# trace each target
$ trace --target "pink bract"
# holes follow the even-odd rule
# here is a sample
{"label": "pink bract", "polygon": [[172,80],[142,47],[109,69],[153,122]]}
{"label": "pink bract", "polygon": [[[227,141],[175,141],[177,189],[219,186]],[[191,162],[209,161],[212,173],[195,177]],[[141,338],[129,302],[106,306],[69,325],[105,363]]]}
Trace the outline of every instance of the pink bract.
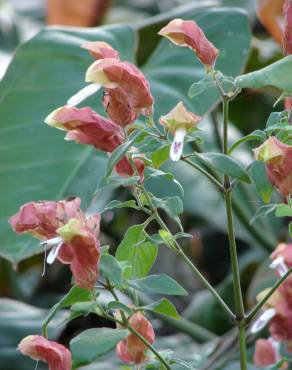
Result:
{"label": "pink bract", "polygon": [[198,58],[205,66],[210,67],[214,65],[217,58],[219,52],[217,48],[208,40],[202,30],[195,21],[190,20],[174,19],[159,31],[159,35],[167,37],[171,41],[175,44],[181,46],[185,46],[191,48],[196,54]]}
{"label": "pink bract", "polygon": [[57,236],[57,229],[65,224],[73,217],[79,217],[80,213],[79,207],[81,202],[80,198],[74,198],[69,200],[53,201],[48,201],[30,202],[21,206],[20,211],[10,218],[9,221],[14,231],[20,234],[25,233],[29,233],[41,240],[49,239]]}
{"label": "pink bract", "polygon": [[89,52],[96,60],[107,58],[114,58],[119,59],[119,52],[113,48],[107,43],[102,41],[95,41],[91,42],[89,41],[82,44],[81,47],[89,51]]}
{"label": "pink bract", "polygon": [[[82,108],[78,108],[69,106],[65,106],[55,110],[47,117],[46,122],[48,124],[59,129],[68,131],[66,138],[68,140],[73,140],[81,144],[91,145],[100,150],[110,153],[112,152],[125,141],[124,133],[121,127],[114,122],[99,115],[88,107]],[[122,176],[132,176],[134,172],[127,157],[125,156],[117,163],[116,168],[117,173]],[[143,178],[144,164],[141,160],[136,159],[135,162],[141,178]]]}
{"label": "pink bract", "polygon": [[35,360],[39,360],[47,362],[50,370],[71,370],[72,363],[70,351],[62,345],[56,342],[48,340],[42,336],[36,335],[31,335],[26,337],[19,343],[18,348],[22,354],[30,357]]}
{"label": "pink bract", "polygon": [[[117,353],[119,357],[123,362],[135,364],[140,364],[148,360],[148,358],[145,352],[147,350],[147,346],[137,337],[131,333],[122,341],[118,343],[117,348]],[[129,324],[151,344],[153,344],[155,340],[155,334],[153,328],[151,324],[140,311],[132,315],[129,320]]]}
{"label": "pink bract", "polygon": [[138,118],[138,114],[134,111],[129,103],[128,103],[126,94],[122,88],[118,87],[114,89],[105,89],[105,94],[103,100],[103,104],[105,108],[107,113],[112,120],[119,125],[123,127],[134,122]]}
{"label": "pink bract", "polygon": [[259,147],[255,151],[255,158],[259,160],[263,160],[266,165],[267,173],[269,180],[278,190],[283,196],[287,196],[292,193],[292,147],[279,141],[274,135],[267,140]]}
{"label": "pink bract", "polygon": [[72,219],[64,226],[58,230],[58,233],[62,238],[64,242],[59,251],[57,257],[62,263],[70,265],[70,269],[74,277],[75,282],[79,287],[90,290],[94,287],[98,278],[99,274],[100,245],[99,241],[100,223],[100,215],[94,215],[82,221],[76,219]]}
{"label": "pink bract", "polygon": [[151,93],[149,84],[144,75],[136,66],[131,63],[122,61],[112,58],[106,58],[95,62],[89,67],[86,73],[86,81],[100,84],[108,89],[113,89],[120,88],[123,92],[126,99],[127,103],[136,114],[148,115],[152,114],[153,104],[153,97]]}
{"label": "pink bract", "polygon": [[261,367],[272,365],[278,362],[279,359],[278,354],[273,345],[271,341],[264,339],[258,339],[256,342],[254,358],[254,362],[256,366]]}

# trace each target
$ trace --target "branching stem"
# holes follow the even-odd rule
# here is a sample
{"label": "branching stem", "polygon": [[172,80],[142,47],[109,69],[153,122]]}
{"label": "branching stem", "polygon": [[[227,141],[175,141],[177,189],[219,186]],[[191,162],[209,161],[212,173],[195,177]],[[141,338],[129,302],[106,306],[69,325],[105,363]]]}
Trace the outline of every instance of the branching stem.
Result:
{"label": "branching stem", "polygon": [[[203,284],[213,295],[231,320],[235,320],[235,316],[233,313],[221,297],[208,281],[201,273],[185,253],[179,244],[173,236],[173,241],[177,252],[185,261]],[[150,209],[152,212],[153,216],[162,229],[166,231],[171,235],[172,235],[169,229],[160,216],[156,208],[153,204],[151,197],[148,193],[143,184],[141,184],[141,189],[145,196],[148,202]]]}

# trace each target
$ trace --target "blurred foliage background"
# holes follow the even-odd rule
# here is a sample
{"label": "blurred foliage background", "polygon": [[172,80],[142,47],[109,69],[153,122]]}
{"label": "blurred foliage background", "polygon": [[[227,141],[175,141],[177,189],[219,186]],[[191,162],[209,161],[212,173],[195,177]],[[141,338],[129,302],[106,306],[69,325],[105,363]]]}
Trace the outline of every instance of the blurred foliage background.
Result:
{"label": "blurred foliage background", "polygon": [[[22,336],[39,332],[41,323],[47,311],[70,287],[70,274],[67,268],[58,263],[46,270],[43,278],[44,255],[30,238],[20,238],[12,234],[6,220],[25,202],[42,198],[53,199],[71,195],[83,196],[83,207],[91,211],[100,209],[111,199],[126,199],[130,196],[124,188],[106,190],[97,196],[93,196],[98,180],[104,171],[105,157],[88,149],[64,142],[62,134],[49,129],[42,124],[46,115],[82,86],[85,69],[92,59],[78,47],[83,40],[105,39],[120,51],[124,59],[136,60],[150,81],[156,101],[156,118],[170,109],[178,99],[184,99],[189,108],[199,114],[206,113],[202,126],[203,144],[198,144],[201,150],[218,151],[218,136],[220,129],[221,111],[215,91],[207,92],[192,101],[186,97],[189,85],[201,78],[202,70],[188,50],[178,50],[168,44],[159,43],[158,30],[167,20],[179,16],[196,19],[222,53],[218,68],[232,75],[261,68],[282,56],[280,30],[276,15],[281,12],[282,1],[268,1],[242,0],[117,0],[49,1],[32,0],[0,0],[0,119],[0,172],[1,176],[0,217],[0,368],[4,370],[31,369],[32,362],[20,356],[14,349]],[[183,165],[173,166],[166,164],[185,188],[183,222],[186,232],[193,235],[192,241],[182,240],[185,250],[227,301],[232,303],[229,259],[224,208],[221,197],[204,178]],[[200,367],[217,346],[216,335],[226,334],[231,326],[214,300],[200,285],[189,269],[165,248],[162,247],[153,271],[163,271],[171,275],[190,291],[189,297],[173,301],[185,320],[185,328],[178,329],[175,324],[156,318],[155,323],[161,345],[176,349],[184,357]],[[267,269],[268,255],[278,242],[285,239],[285,225],[272,216],[260,221],[253,230],[248,222],[262,202],[255,188],[241,184],[235,191],[235,212],[241,271],[247,307],[255,302],[255,295],[270,283],[272,278]],[[245,90],[231,105],[231,140],[263,127],[280,93],[270,89],[265,91]],[[131,225],[144,220],[133,210],[122,209],[104,214],[102,225],[102,242],[116,248],[126,229]],[[50,335],[66,344],[76,334],[88,327],[110,325],[90,316],[67,323],[68,315],[65,311],[52,326]],[[162,180],[147,184],[152,192],[159,195],[175,194],[177,189],[166,188]],[[114,369],[118,360],[112,354],[89,369]],[[246,145],[234,153],[242,163],[248,164],[252,157],[252,146]],[[216,363],[215,369],[224,367],[237,360],[236,352],[231,345],[225,364]],[[98,108],[99,102],[91,100],[92,106]],[[55,27],[44,31],[46,24]],[[176,226],[167,218],[171,229]],[[16,54],[6,74],[6,68]],[[284,109],[279,103],[276,110]],[[76,26],[92,28],[75,29]]]}

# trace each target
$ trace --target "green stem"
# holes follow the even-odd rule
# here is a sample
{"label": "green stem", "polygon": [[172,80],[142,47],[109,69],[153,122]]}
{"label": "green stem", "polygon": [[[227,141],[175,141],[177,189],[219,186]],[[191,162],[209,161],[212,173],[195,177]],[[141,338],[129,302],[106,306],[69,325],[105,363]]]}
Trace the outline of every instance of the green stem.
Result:
{"label": "green stem", "polygon": [[[173,236],[173,239],[177,252],[181,257],[187,263],[191,269],[207,289],[211,292],[223,309],[232,320],[236,319],[233,313],[221,297],[208,281],[201,273],[184,252],[183,250]],[[171,235],[172,235],[169,229],[160,216],[157,210],[153,204],[152,200],[150,196],[145,188],[143,184],[141,184],[141,189],[145,196],[149,204],[149,206],[152,212],[154,217],[162,229],[166,231]]]}
{"label": "green stem", "polygon": [[228,191],[225,196],[226,202],[227,223],[230,253],[233,281],[234,293],[235,307],[236,313],[242,320],[244,316],[244,308],[242,294],[241,290],[240,275],[237,254],[236,243],[235,238],[233,221],[232,212],[232,196],[230,191]]}
{"label": "green stem", "polygon": [[246,343],[246,335],[245,326],[243,325],[239,325],[239,340],[240,354],[240,358],[241,370],[247,370],[247,362]]}
{"label": "green stem", "polygon": [[245,321],[248,325],[250,322],[257,314],[266,303],[269,299],[274,293],[282,284],[289,276],[292,272],[292,267],[281,277],[282,278],[278,280],[269,291],[263,298],[262,300],[257,303],[257,304],[253,309],[247,316]]}
{"label": "green stem", "polygon": [[[244,321],[245,317],[245,313],[242,294],[240,278],[240,274],[237,253],[232,210],[232,189],[230,185],[229,177],[225,175],[224,178],[225,200],[227,220],[228,235],[233,281],[234,295],[236,318],[238,323],[239,333],[240,361],[241,365],[241,370],[247,370],[246,340],[245,326]],[[228,123],[229,103],[229,99],[223,95],[223,154],[228,155]]]}

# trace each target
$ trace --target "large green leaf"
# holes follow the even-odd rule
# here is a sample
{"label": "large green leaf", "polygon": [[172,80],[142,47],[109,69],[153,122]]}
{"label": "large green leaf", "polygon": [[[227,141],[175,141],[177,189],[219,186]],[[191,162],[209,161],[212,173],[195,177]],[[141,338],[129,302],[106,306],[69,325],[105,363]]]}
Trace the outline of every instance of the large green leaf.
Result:
{"label": "large green leaf", "polygon": [[[88,206],[99,178],[105,173],[106,157],[87,147],[62,141],[64,134],[43,124],[43,120],[50,111],[64,104],[69,97],[83,86],[85,70],[92,60],[85,50],[79,48],[83,40],[105,40],[120,51],[122,59],[133,60],[136,43],[136,33],[142,31],[138,27],[135,31],[124,24],[87,30],[58,28],[46,29],[20,48],[0,85],[0,146],[2,151],[0,157],[1,191],[0,200],[1,206],[0,217],[1,237],[0,254],[13,262],[17,262],[39,251],[39,244],[28,237],[21,237],[13,234],[7,222],[8,217],[17,211],[20,205],[31,200],[64,198],[69,195],[82,196],[84,209]],[[189,49],[172,46],[168,40],[162,40],[142,68],[150,82],[155,99],[155,114],[156,118],[168,111],[180,100],[184,100],[187,106],[200,114],[204,113],[218,100],[218,95],[212,91],[201,94],[193,101],[188,100],[187,93],[191,83],[202,79],[205,70]],[[216,67],[228,75],[236,75],[243,66],[249,47],[250,37],[245,12],[231,8],[207,9],[198,10],[197,6],[191,6],[184,10],[177,9],[173,12],[150,22],[159,26],[164,24],[172,17],[182,17],[196,20],[210,39],[221,50]],[[95,97],[86,102],[103,114],[99,100]],[[149,36],[154,37],[154,30]]]}
{"label": "large green leaf", "polygon": [[261,88],[267,86],[272,86],[277,88],[286,92],[292,92],[292,78],[291,74],[292,62],[292,56],[290,55],[260,70],[256,71],[237,77],[235,81],[236,85],[242,88],[248,87],[253,88]]}

